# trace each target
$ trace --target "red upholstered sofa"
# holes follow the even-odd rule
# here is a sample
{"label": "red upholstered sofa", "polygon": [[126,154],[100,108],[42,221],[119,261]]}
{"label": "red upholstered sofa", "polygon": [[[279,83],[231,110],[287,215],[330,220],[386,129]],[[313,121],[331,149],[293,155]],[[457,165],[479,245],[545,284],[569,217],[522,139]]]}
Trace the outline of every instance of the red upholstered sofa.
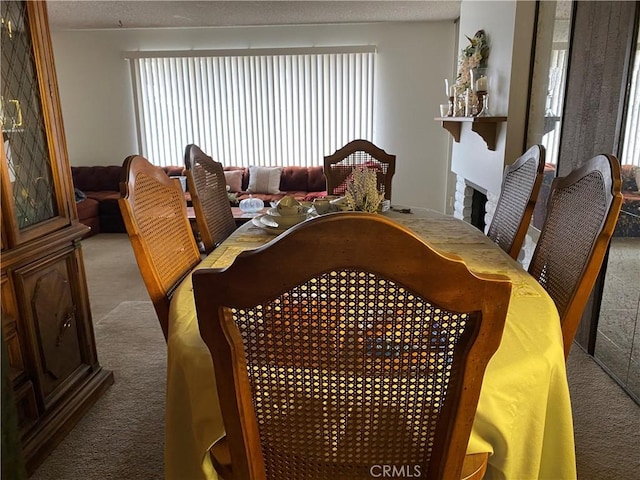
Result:
{"label": "red upholstered sofa", "polygon": [[[71,168],[74,187],[87,197],[79,202],[76,194],[76,205],[80,222],[90,227],[91,231],[86,235],[87,237],[101,232],[106,233],[122,233],[126,231],[119,207],[118,202],[120,195],[119,185],[122,166],[79,166]],[[164,167],[165,172],[171,176],[178,176],[183,174],[183,167]]]}
{"label": "red upholstered sofa", "polygon": [[280,183],[279,187],[280,193],[254,192],[249,192],[248,189],[250,177],[248,168],[229,166],[224,167],[225,172],[236,171],[242,171],[242,180],[240,189],[232,188],[228,191],[236,197],[236,203],[250,196],[262,199],[267,206],[270,202],[279,200],[286,195],[291,195],[300,201],[312,201],[314,198],[326,196],[326,180],[322,166],[304,167],[292,166],[284,167],[280,176]]}
{"label": "red upholstered sofa", "polygon": [[[122,233],[126,232],[118,203],[120,196],[119,184],[121,176],[122,166],[79,166],[71,167],[74,186],[87,198],[76,203],[80,222],[92,228],[87,236],[102,232],[107,233]],[[285,195],[292,195],[300,200],[309,200],[326,195],[326,182],[322,166],[315,167],[284,167],[280,179],[280,194],[271,194],[259,192],[250,193],[246,191],[249,184],[249,169],[240,167],[225,167],[225,170],[242,170],[241,190],[234,192],[236,199],[236,203],[250,195],[261,199],[268,205],[270,201],[277,201]],[[169,176],[184,176],[184,167],[180,166],[162,167]],[[191,197],[187,191],[185,195],[188,205]]]}

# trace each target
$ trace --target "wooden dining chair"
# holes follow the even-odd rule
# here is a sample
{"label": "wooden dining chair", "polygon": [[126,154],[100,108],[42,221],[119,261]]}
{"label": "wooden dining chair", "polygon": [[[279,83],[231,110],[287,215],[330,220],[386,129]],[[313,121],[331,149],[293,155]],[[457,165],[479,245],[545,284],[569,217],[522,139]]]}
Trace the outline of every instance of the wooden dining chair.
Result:
{"label": "wooden dining chair", "polygon": [[583,311],[602,265],[607,248],[615,227],[622,203],[620,165],[613,155],[598,155],[565,177],[556,177],[551,186],[545,220],[528,270],[546,290],[555,302],[561,320],[565,357],[567,359]]}
{"label": "wooden dining chair", "polygon": [[224,240],[237,228],[226,191],[226,181],[222,165],[207,155],[196,145],[191,144],[186,147],[184,160],[186,169],[187,183],[195,213],[197,227],[206,253],[211,251]]}
{"label": "wooden dining chair", "polygon": [[[200,332],[211,353],[226,436],[211,449],[213,463],[224,479],[370,479],[383,464],[416,468],[424,478],[441,479],[460,478],[485,368],[500,343],[512,286],[506,277],[472,275],[461,260],[438,253],[407,229],[377,214],[351,212],[325,215],[297,225],[262,248],[241,253],[227,269],[198,269],[192,277]],[[468,458],[482,466],[475,474],[482,476],[488,455],[480,454]],[[385,242],[371,242],[370,238],[382,238]]]}
{"label": "wooden dining chair", "polygon": [[354,140],[337,150],[334,154],[324,157],[324,171],[327,182],[327,194],[340,196],[344,195],[353,168],[366,168],[375,170],[377,175],[378,190],[383,193],[385,199],[390,200],[391,196],[392,178],[395,172],[395,166],[396,156],[387,153],[367,140],[360,139]]}
{"label": "wooden dining chair", "polygon": [[133,155],[124,160],[120,183],[121,195],[119,205],[124,221],[142,277],[157,314],[165,339],[168,337],[168,317],[170,300],[175,288],[180,282],[200,261],[200,255],[187,217],[186,204],[182,188],[178,180],[170,179],[162,169],[151,164],[143,156]]}
{"label": "wooden dining chair", "polygon": [[542,145],[533,145],[512,164],[505,168],[500,195],[487,235],[491,239],[513,258],[517,260],[524,241],[535,206],[543,177],[545,150]]}

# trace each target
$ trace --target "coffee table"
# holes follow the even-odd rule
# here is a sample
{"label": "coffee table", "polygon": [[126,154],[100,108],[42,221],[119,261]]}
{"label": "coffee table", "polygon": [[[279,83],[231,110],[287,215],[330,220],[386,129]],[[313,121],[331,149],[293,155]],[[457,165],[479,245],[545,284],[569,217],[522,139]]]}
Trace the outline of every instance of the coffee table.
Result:
{"label": "coffee table", "polygon": [[269,207],[266,207],[257,212],[253,213],[248,213],[244,212],[238,207],[231,207],[232,213],[237,226],[240,226],[246,223],[256,216],[265,214]]}
{"label": "coffee table", "polygon": [[[260,215],[265,214],[268,209],[268,206],[255,213],[248,213],[244,212],[238,207],[231,207],[232,214],[237,226],[239,227],[249,221],[256,216]],[[197,232],[195,211],[193,207],[189,206],[187,209],[187,216],[194,231]]]}

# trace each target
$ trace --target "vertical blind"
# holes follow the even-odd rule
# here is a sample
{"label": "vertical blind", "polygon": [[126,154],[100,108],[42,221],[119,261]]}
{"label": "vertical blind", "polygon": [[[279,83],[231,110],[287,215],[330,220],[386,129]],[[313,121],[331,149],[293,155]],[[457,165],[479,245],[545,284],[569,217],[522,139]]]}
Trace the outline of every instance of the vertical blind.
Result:
{"label": "vertical blind", "polygon": [[630,164],[640,167],[640,43],[638,43],[633,64],[633,69],[631,82],[627,104],[627,109],[622,151],[620,161],[622,165]]}
{"label": "vertical blind", "polygon": [[549,80],[547,92],[547,102],[545,114],[545,122],[550,122],[547,126],[545,123],[545,132],[541,142],[544,146],[546,151],[545,159],[546,163],[557,164],[559,152],[560,140],[561,121],[563,114],[563,101],[565,94],[565,89],[567,66],[567,49],[566,45],[563,49],[552,49],[549,72]]}
{"label": "vertical blind", "polygon": [[194,143],[223,164],[240,166],[259,165],[303,166],[322,165],[323,157],[356,138],[372,139],[374,111],[374,70],[375,50],[371,47],[350,47],[349,51],[335,52],[256,53],[192,55],[129,54],[135,99],[139,146],[141,153],[153,163],[161,166],[182,164],[185,145]]}

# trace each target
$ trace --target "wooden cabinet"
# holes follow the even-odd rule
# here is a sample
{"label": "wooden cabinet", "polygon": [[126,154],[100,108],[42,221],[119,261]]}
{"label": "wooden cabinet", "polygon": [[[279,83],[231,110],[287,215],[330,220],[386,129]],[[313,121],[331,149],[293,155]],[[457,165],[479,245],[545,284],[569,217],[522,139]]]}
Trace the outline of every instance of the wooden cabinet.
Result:
{"label": "wooden cabinet", "polygon": [[36,1],[1,1],[1,44],[0,121],[3,137],[0,161],[2,246],[0,283],[1,289],[2,337],[7,349],[9,379],[13,387],[23,452],[28,472],[32,472],[113,381],[113,374],[102,369],[97,358],[80,241],[87,228],[78,222],[70,170],[67,156],[45,3]]}

